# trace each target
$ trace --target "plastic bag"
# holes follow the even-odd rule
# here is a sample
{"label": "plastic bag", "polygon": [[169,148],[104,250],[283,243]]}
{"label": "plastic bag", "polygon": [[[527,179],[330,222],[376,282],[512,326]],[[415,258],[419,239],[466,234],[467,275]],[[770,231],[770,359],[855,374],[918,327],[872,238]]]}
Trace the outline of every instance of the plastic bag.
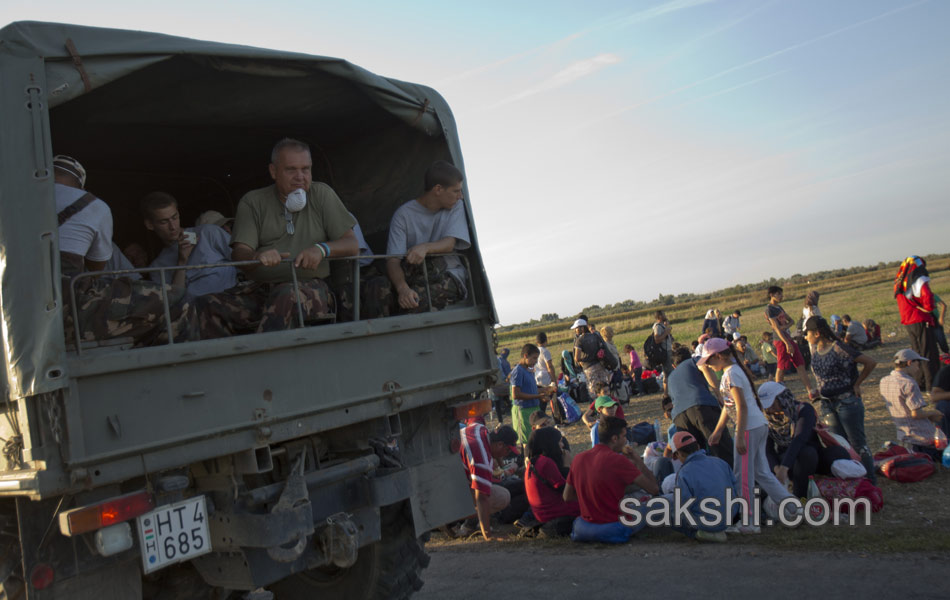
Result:
{"label": "plastic bag", "polygon": [[831,466],[831,471],[834,476],[838,478],[845,479],[858,478],[866,476],[866,468],[858,461],[851,459],[839,459],[834,461]]}

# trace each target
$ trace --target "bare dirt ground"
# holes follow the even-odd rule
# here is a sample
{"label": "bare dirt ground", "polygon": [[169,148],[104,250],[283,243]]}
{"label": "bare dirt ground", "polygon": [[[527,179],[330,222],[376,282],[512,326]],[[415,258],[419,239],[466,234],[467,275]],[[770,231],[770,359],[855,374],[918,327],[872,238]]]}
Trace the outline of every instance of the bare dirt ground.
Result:
{"label": "bare dirt ground", "polygon": [[483,599],[487,597],[604,600],[618,598],[796,598],[820,597],[824,599],[883,598],[946,599],[947,553],[922,553],[878,555],[850,553],[792,552],[727,544],[701,545],[683,539],[683,543],[640,545],[636,540],[619,547],[573,545],[557,549],[506,549],[498,544],[488,551],[473,551],[460,548],[436,549],[424,577],[426,584],[413,599]]}

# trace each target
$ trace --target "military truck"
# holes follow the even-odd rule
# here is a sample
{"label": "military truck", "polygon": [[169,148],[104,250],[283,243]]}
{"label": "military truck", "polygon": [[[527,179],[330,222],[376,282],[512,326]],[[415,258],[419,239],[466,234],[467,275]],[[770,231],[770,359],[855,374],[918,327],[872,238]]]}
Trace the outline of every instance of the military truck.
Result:
{"label": "military truck", "polygon": [[[425,168],[440,158],[464,168],[454,119],[444,99],[431,88],[378,76],[343,60],[147,33],[21,21],[0,29],[0,310],[3,343],[0,500],[0,598],[227,598],[265,587],[279,598],[404,598],[421,586],[420,571],[429,562],[422,543],[429,530],[472,513],[472,500],[458,454],[458,419],[489,410],[478,394],[492,383],[495,311],[464,189],[472,247],[459,254],[468,268],[469,299],[445,310],[367,320],[353,319],[284,331],[137,348],[124,340],[66,340],[63,321],[64,290],[61,284],[52,163],[54,153],[77,157],[90,173],[87,185],[113,212],[117,244],[147,240],[137,209],[138,198],[159,189],[176,196],[184,224],[209,208],[230,216],[243,193],[268,184],[269,148],[285,135],[311,143],[315,179],[330,184],[360,223],[372,249],[384,249],[390,216],[400,204],[421,194]],[[334,271],[359,268],[349,259],[334,262]]]}

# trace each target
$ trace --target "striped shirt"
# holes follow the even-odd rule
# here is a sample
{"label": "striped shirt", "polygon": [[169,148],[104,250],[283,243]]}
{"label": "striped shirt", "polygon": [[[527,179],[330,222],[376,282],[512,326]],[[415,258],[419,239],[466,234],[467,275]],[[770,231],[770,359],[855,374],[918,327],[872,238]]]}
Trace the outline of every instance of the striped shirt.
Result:
{"label": "striped shirt", "polygon": [[471,481],[471,489],[479,491],[483,495],[490,496],[492,484],[492,458],[487,427],[482,419],[476,418],[470,420],[462,432],[460,452],[465,469]]}

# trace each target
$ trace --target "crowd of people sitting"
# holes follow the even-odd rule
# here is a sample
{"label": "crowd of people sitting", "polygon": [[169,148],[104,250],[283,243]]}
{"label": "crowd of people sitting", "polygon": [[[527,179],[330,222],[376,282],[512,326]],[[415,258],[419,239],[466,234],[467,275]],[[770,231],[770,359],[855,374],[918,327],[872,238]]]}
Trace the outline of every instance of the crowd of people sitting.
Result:
{"label": "crowd of people sitting", "polygon": [[[466,535],[480,531],[485,539],[499,539],[487,504],[497,507],[495,522],[517,524],[526,535],[570,536],[573,541],[625,542],[646,524],[625,519],[624,499],[636,499],[641,507],[651,498],[714,498],[721,507],[727,494],[752,502],[760,494],[766,515],[792,517],[801,511],[814,476],[876,482],[875,464],[865,434],[862,386],[879,363],[863,351],[881,344],[880,329],[871,319],[862,325],[845,314],[840,332],[820,314],[817,291],[808,294],[797,326],[782,306],[783,289],[770,286],[765,314],[771,330],[757,336],[758,353],[742,330],[740,310],[721,320],[717,310],[707,312],[700,337],[686,345],[675,341],[666,313],[657,311],[643,361],[631,344],[618,353],[611,328],[595,329],[584,314],[573,323],[573,350],[562,353],[560,376],[556,376],[545,333],[538,334],[538,344],[524,344],[516,367],[508,367],[508,350],[498,355],[500,369],[507,379],[491,390],[497,426],[490,432],[480,416],[463,423],[462,461],[470,477],[477,513],[450,533]],[[894,422],[899,444],[939,459],[950,429],[950,365],[940,370],[928,391],[917,380],[930,361],[912,348],[903,348],[892,355],[892,371],[880,380],[880,392]],[[645,392],[639,374],[656,367],[661,412],[671,424],[664,437],[658,426],[627,424],[618,390]],[[726,533],[745,534],[761,532],[760,524],[745,522],[732,510],[714,525],[678,526],[672,529],[701,541],[726,541]],[[579,420],[591,430],[591,449],[570,448],[557,395],[567,394],[584,409]],[[800,399],[784,382],[785,373],[796,375],[805,389]],[[502,424],[505,387],[511,402],[512,426]],[[492,501],[496,485],[505,490]]]}
{"label": "crowd of people sitting", "polygon": [[[351,265],[332,278],[329,258],[352,257],[359,261],[360,319],[446,308],[469,297],[466,268],[456,254],[470,246],[470,235],[462,195],[463,174],[449,162],[437,161],[426,170],[423,195],[400,206],[391,217],[385,258],[375,261],[356,220],[330,186],[311,179],[312,158],[308,144],[286,137],[273,147],[269,169],[273,185],[247,192],[238,203],[234,219],[212,210],[204,212],[193,227],[182,226],[177,199],[165,191],[150,192],[139,201],[144,227],[160,241],[161,249],[151,261],[142,243],[127,244],[122,252],[113,241],[113,221],[110,206],[86,190],[87,172],[77,159],[59,154],[54,159],[55,191],[68,342],[94,342],[117,337],[131,338],[136,347],[168,342],[168,331],[176,342],[216,338],[243,333],[273,331],[354,318],[354,272]],[[170,323],[166,323],[163,294],[167,297]],[[85,274],[111,271],[132,271],[96,276]]]}

